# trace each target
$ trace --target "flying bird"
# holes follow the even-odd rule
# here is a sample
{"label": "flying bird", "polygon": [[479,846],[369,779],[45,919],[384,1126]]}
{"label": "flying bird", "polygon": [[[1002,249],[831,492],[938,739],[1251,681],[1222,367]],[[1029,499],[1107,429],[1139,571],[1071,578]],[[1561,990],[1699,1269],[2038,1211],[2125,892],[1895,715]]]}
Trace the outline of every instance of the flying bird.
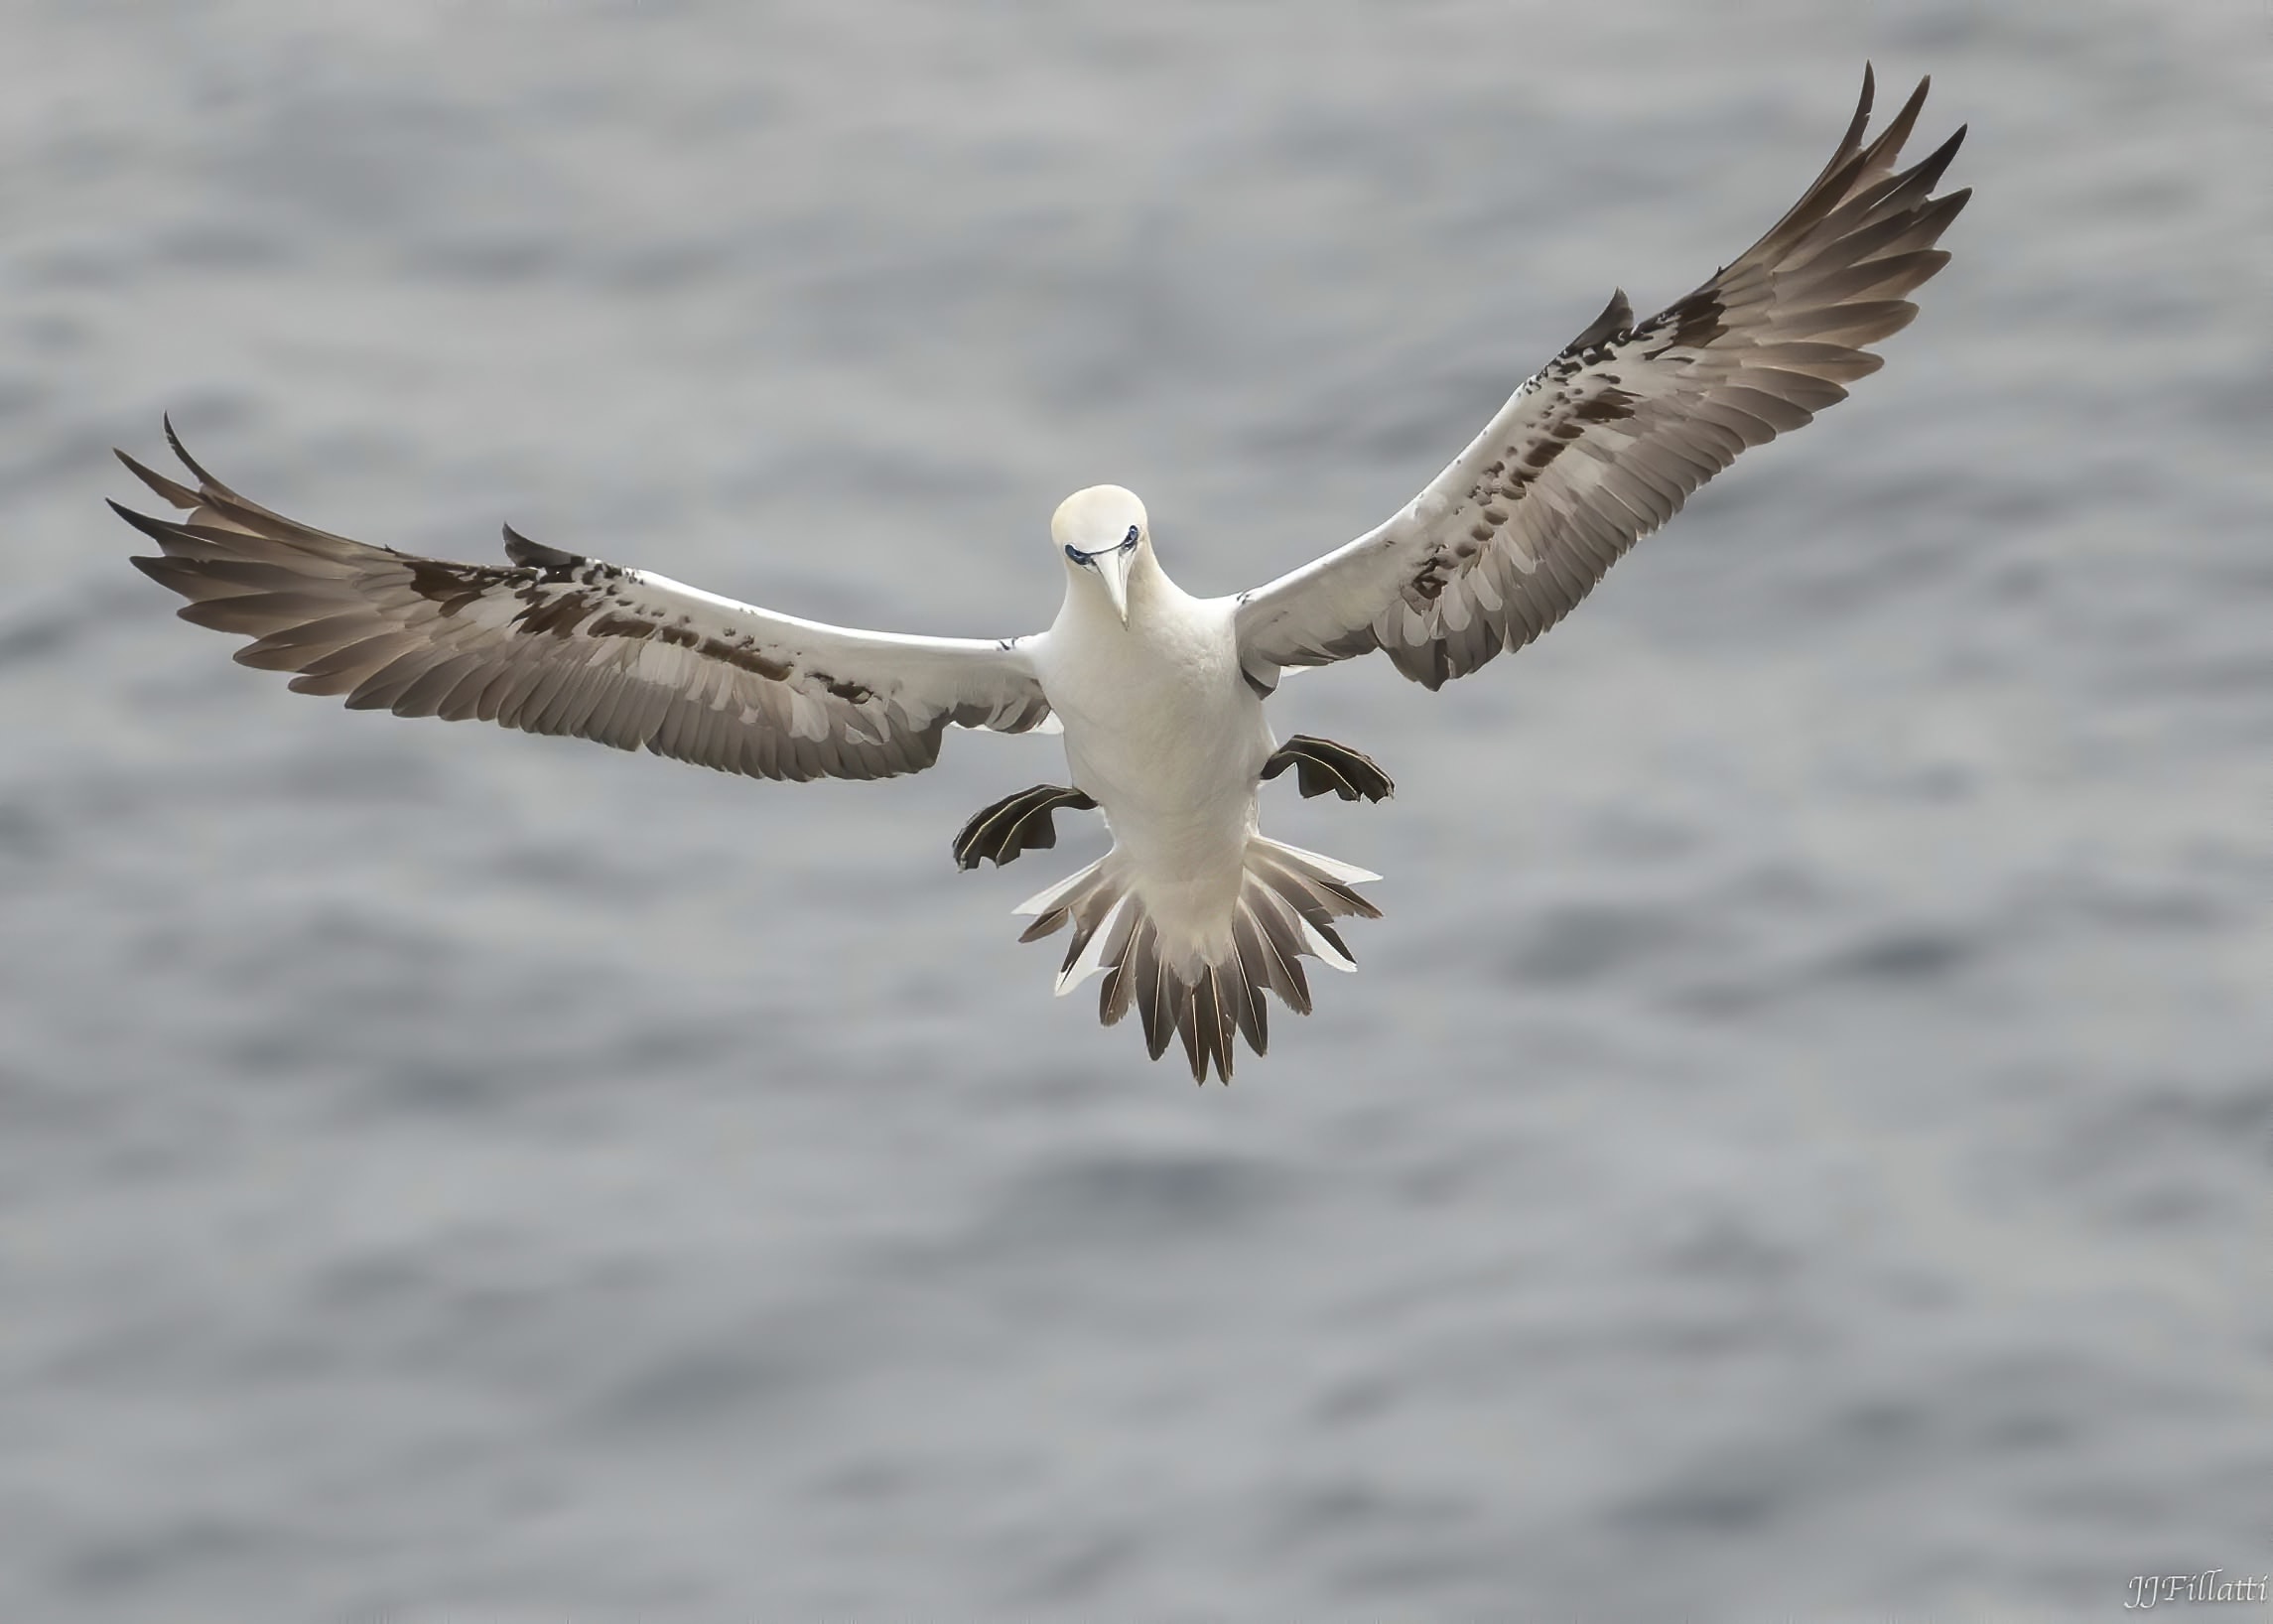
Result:
{"label": "flying bird", "polygon": [[1292,768],[1301,794],[1380,801],[1392,781],[1361,751],[1314,737],[1274,738],[1264,709],[1285,671],[1382,651],[1399,672],[1432,690],[1530,642],[1562,617],[1627,550],[1743,451],[1805,424],[1882,362],[1868,347],[1912,322],[1910,294],[1948,260],[1935,245],[1970,194],[1932,195],[1965,130],[1907,170],[1896,168],[1929,87],[1925,80],[1880,135],[1866,140],[1874,85],[1867,68],[1858,107],[1831,160],[1783,219],[1729,265],[1658,314],[1637,322],[1622,290],[1410,503],[1355,540],[1264,586],[1226,598],[1190,597],[1161,568],[1144,504],[1117,484],[1078,490],[1055,510],[1049,543],[1066,579],[1062,609],[1044,632],[966,641],[818,624],[505,532],[506,565],[435,561],[308,527],[249,500],[203,471],[165,425],[194,488],[118,455],[152,491],[188,517],[156,518],[110,504],[162,550],[132,562],[187,600],[183,619],[253,639],[235,659],[292,675],[293,691],[344,696],[347,706],[568,735],[767,779],[881,778],[931,766],[948,728],[1061,732],[1069,781],[1024,789],[976,814],[952,843],[962,869],[1054,846],[1056,812],[1101,810],[1114,840],[1107,855],[1026,901],[1027,941],[1071,927],[1057,992],[1100,974],[1103,1023],[1136,1013],[1153,1059],[1179,1037],[1195,1081],[1232,1077],[1237,1039],[1266,1050],[1269,993],[1299,1014],[1312,1006],[1303,960],[1355,968],[1336,921],[1380,913],[1355,887],[1379,877],[1260,833],[1259,785]]}

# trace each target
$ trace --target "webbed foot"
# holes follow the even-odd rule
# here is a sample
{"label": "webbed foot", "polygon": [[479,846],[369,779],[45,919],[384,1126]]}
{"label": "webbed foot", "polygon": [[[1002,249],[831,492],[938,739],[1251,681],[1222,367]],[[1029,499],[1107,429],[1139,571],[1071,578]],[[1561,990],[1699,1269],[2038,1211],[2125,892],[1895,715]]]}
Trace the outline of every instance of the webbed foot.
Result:
{"label": "webbed foot", "polygon": [[1376,803],[1394,794],[1394,782],[1369,756],[1349,747],[1319,738],[1297,735],[1289,737],[1267,761],[1261,776],[1267,780],[1277,776],[1290,765],[1296,767],[1299,793],[1306,798],[1332,792],[1345,801],[1366,800]]}
{"label": "webbed foot", "polygon": [[959,869],[974,870],[982,859],[991,859],[1000,867],[1027,850],[1047,850],[1055,847],[1054,812],[1059,809],[1090,810],[1098,805],[1094,799],[1077,789],[1045,784],[1025,789],[986,808],[969,820],[952,844]]}

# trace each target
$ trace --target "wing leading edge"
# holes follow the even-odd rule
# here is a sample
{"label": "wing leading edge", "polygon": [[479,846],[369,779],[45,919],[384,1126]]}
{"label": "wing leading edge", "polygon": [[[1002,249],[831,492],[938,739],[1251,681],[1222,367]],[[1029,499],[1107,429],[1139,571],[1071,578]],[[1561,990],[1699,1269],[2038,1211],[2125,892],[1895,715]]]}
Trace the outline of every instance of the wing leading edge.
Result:
{"label": "wing leading edge", "polygon": [[1023,733],[1050,715],[1028,661],[1013,641],[944,639],[854,630],[795,618],[703,592],[663,577],[541,546],[506,529],[507,566],[456,563],[406,554],[308,527],[249,500],[211,476],[190,457],[168,423],[167,439],[198,485],[192,489],[118,453],[128,470],[187,518],[157,518],[110,504],[162,550],[132,562],[189,602],[178,612],[195,623],[254,639],[234,655],[243,664],[291,673],[295,692],[342,695],[350,708],[492,722],[527,732],[578,737],[760,778],[887,777],[932,765],[948,725]]}
{"label": "wing leading edge", "polygon": [[1244,667],[1267,690],[1283,667],[1322,664],[1383,648],[1403,673],[1432,689],[1536,638],[1575,606],[1634,542],[1670,519],[1692,491],[1747,449],[1802,426],[1883,362],[1866,347],[1907,326],[1918,311],[1905,297],[1948,260],[1935,244],[1971,193],[1931,194],[1964,137],[1963,127],[1910,170],[1895,169],[1930,86],[1925,79],[1882,133],[1865,143],[1875,85],[1867,67],[1858,108],[1831,160],[1789,212],[1753,246],[1688,295],[1638,324],[1621,290],[1592,325],[1517,391],[1479,436],[1403,511],[1353,543],[1240,598],[1236,619]]}

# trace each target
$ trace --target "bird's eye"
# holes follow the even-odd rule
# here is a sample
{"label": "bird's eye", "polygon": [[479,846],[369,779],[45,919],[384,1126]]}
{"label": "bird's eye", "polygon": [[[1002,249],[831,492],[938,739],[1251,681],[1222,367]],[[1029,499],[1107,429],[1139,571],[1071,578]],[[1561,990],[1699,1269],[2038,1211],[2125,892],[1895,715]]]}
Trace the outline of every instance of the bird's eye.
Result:
{"label": "bird's eye", "polygon": [[1135,545],[1138,541],[1139,529],[1137,525],[1132,525],[1127,532],[1122,545],[1126,547]]}

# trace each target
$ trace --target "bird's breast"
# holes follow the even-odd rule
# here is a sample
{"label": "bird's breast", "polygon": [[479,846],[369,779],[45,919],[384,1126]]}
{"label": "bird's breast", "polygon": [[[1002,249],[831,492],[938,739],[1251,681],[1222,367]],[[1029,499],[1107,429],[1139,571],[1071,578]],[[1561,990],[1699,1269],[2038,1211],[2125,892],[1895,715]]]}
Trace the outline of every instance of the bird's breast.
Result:
{"label": "bird's breast", "polygon": [[1241,676],[1229,617],[1192,616],[1178,622],[1083,627],[1037,662],[1046,696],[1064,723],[1067,754],[1077,786],[1100,800],[1117,825],[1130,817],[1176,820],[1228,816],[1234,806],[1242,819],[1270,744],[1259,701]]}

